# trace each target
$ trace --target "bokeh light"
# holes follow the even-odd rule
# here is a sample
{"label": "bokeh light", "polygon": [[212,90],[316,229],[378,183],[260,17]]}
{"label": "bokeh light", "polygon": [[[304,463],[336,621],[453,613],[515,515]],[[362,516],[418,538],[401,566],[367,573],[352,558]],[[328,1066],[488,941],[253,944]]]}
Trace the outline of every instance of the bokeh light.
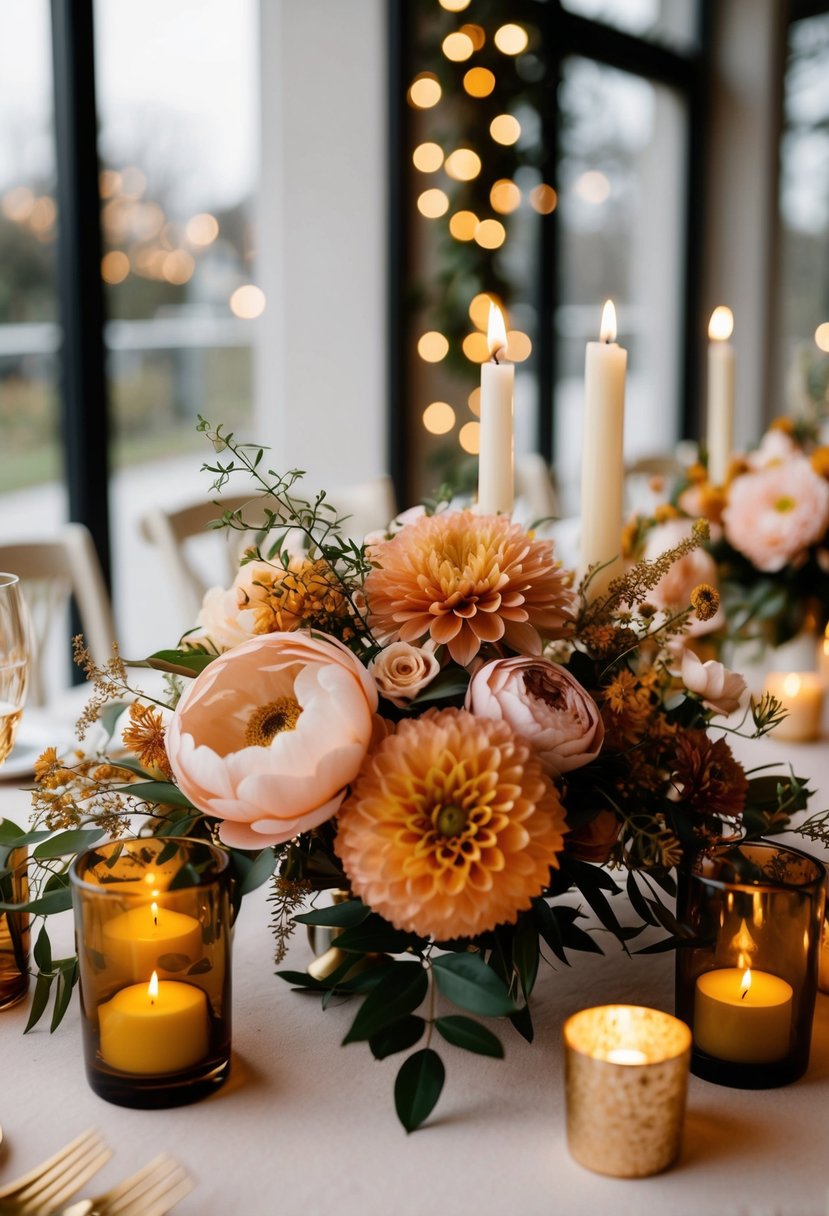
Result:
{"label": "bokeh light", "polygon": [[476,332],[467,335],[463,341],[462,347],[465,357],[471,362],[480,364],[487,361],[490,357],[489,347],[486,335],[480,332]]}
{"label": "bokeh light", "polygon": [[431,73],[425,72],[415,77],[408,91],[408,98],[409,104],[416,108],[423,109],[433,108],[439,101],[442,95],[441,87],[435,75]]}
{"label": "bokeh light", "polygon": [[488,69],[480,67],[473,67],[464,74],[463,83],[464,88],[471,97],[481,98],[489,96],[494,90],[496,82],[495,75]]}
{"label": "bokeh light", "polygon": [[458,438],[460,445],[465,452],[472,455],[477,455],[480,450],[480,423],[476,421],[469,421],[462,426],[459,432]]}
{"label": "bokeh light", "polygon": [[523,27],[511,22],[500,27],[494,35],[494,41],[497,48],[503,53],[509,55],[517,55],[526,49],[529,39],[527,32]]}
{"label": "bokeh light", "polygon": [[165,257],[163,265],[163,275],[168,282],[174,285],[183,285],[191,278],[195,268],[195,263],[192,255],[185,250],[177,249],[168,253]]}
{"label": "bokeh light", "polygon": [[493,293],[479,293],[471,301],[468,311],[470,319],[477,329],[484,333],[488,331],[490,305],[494,304],[506,315],[506,311],[503,302],[499,296]]}
{"label": "bokeh light", "polygon": [[516,143],[521,136],[521,125],[514,116],[507,114],[502,114],[495,117],[490,124],[490,135],[497,143],[508,146]]}
{"label": "bokeh light", "polygon": [[418,210],[424,217],[432,219],[437,218],[445,214],[449,207],[449,199],[443,190],[436,188],[431,188],[421,193],[417,201]]}
{"label": "bokeh light", "polygon": [[44,195],[35,199],[31,211],[28,222],[33,231],[39,234],[44,233],[52,227],[56,219],[57,211],[54,200],[48,196]]}
{"label": "bokeh light", "polygon": [[468,401],[468,408],[476,417],[480,417],[480,404],[481,390],[479,385],[469,394]]}
{"label": "bokeh light", "polygon": [[121,186],[121,175],[117,171],[110,169],[103,169],[99,175],[99,193],[102,198],[110,198],[120,190]]}
{"label": "bokeh light", "polygon": [[414,150],[412,158],[415,168],[421,172],[430,173],[438,171],[442,166],[444,159],[443,151],[439,144],[432,142],[425,142],[418,145]]}
{"label": "bokeh light", "polygon": [[436,401],[429,404],[425,409],[422,416],[423,424],[426,430],[434,435],[445,434],[454,428],[456,421],[455,411],[450,404],[440,401]]}
{"label": "bokeh light", "polygon": [[198,213],[188,220],[185,227],[185,234],[189,242],[196,246],[205,247],[213,243],[219,234],[219,223],[213,215],[208,213]]}
{"label": "bokeh light", "polygon": [[490,202],[494,210],[501,214],[508,214],[519,208],[521,201],[521,191],[515,183],[509,179],[499,179],[492,186],[490,192]]}
{"label": "bokeh light", "polygon": [[262,315],[266,306],[266,299],[265,294],[257,285],[247,284],[237,288],[232,294],[229,301],[230,308],[234,315],[242,319],[254,319]]}
{"label": "bokeh light", "polygon": [[472,0],[439,0],[440,5],[447,11],[455,13],[465,10],[469,5]]}
{"label": "bokeh light", "polygon": [[829,322],[824,322],[818,326],[815,332],[815,341],[818,347],[821,351],[829,353]]}
{"label": "bokeh light", "polygon": [[529,197],[532,207],[540,214],[549,214],[553,212],[557,204],[557,195],[554,188],[544,183],[539,183],[531,189]]}
{"label": "bokeh light", "polygon": [[33,191],[27,186],[18,186],[10,189],[4,193],[2,201],[2,210],[5,217],[14,222],[23,223],[29,219],[35,202]]}
{"label": "bokeh light", "polygon": [[506,237],[506,231],[504,226],[500,221],[492,219],[484,219],[478,226],[475,232],[474,239],[479,246],[486,249],[497,249],[503,244]]}
{"label": "bokeh light", "polygon": [[530,355],[532,351],[532,344],[528,335],[522,331],[508,329],[507,336],[506,359],[516,363],[525,361]]}
{"label": "bokeh light", "polygon": [[449,223],[449,229],[452,236],[459,241],[473,241],[479,224],[477,214],[467,210],[460,210],[451,217]]}
{"label": "bokeh light", "polygon": [[457,181],[471,181],[479,175],[482,166],[480,157],[471,148],[458,148],[446,157],[445,168],[447,175]]}
{"label": "bokeh light", "polygon": [[143,194],[147,186],[147,179],[142,170],[135,166],[131,166],[124,169],[121,174],[121,181],[120,186],[122,195],[129,199],[137,199]]}
{"label": "bokeh light", "polygon": [[481,50],[485,44],[486,36],[484,29],[479,24],[465,24],[461,27],[460,32],[469,38],[475,51]]}
{"label": "bokeh light", "polygon": [[603,172],[596,170],[588,170],[580,175],[574,186],[575,193],[584,201],[592,205],[600,205],[606,201],[610,194],[610,183],[607,177]]}
{"label": "bokeh light", "polygon": [[447,35],[442,42],[442,50],[446,58],[453,62],[462,62],[468,59],[473,53],[475,48],[472,40],[467,33],[457,31]]}
{"label": "bokeh light", "polygon": [[119,250],[114,250],[105,254],[101,263],[101,272],[102,278],[107,284],[116,285],[124,281],[130,273],[130,264],[129,259],[125,253]]}
{"label": "bokeh light", "polygon": [[427,362],[436,363],[444,359],[449,351],[449,342],[445,335],[438,331],[427,331],[418,339],[417,350],[420,358]]}

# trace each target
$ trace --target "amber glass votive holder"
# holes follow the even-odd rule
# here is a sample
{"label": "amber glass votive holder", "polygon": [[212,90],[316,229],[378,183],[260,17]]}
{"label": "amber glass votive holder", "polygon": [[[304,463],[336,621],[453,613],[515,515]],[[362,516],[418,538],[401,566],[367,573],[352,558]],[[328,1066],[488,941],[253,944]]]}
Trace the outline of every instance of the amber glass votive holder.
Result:
{"label": "amber glass votive holder", "polygon": [[231,1018],[230,880],[227,854],[203,841],[183,838],[160,837],[121,840],[98,846],[75,859],[71,869],[86,1071],[91,1088],[108,1102],[136,1108],[163,1108],[194,1102],[215,1090],[227,1077],[230,1068]]}
{"label": "amber glass votive holder", "polygon": [[694,1040],[690,1071],[706,1080],[733,1087],[755,1089],[783,1086],[802,1076],[808,1066],[824,916],[826,877],[823,866],[806,853],[765,840],[719,847],[697,857],[693,865],[680,872],[676,916],[692,932],[694,941],[676,951],[676,1012],[691,1028]]}
{"label": "amber glass votive holder", "polygon": [[568,1147],[575,1160],[592,1171],[616,1177],[640,1178],[665,1171],[679,1156],[685,1112],[691,1042],[689,1027],[671,1015],[641,1006],[611,1005],[585,1009],[571,1016],[563,1026]]}
{"label": "amber glass votive holder", "polygon": [[[0,1010],[8,1008],[20,1002],[26,995],[29,985],[29,956],[30,938],[28,913],[20,912],[0,913]],[[27,849],[2,846],[0,850],[0,900],[5,903],[21,904],[26,902],[28,895]]]}

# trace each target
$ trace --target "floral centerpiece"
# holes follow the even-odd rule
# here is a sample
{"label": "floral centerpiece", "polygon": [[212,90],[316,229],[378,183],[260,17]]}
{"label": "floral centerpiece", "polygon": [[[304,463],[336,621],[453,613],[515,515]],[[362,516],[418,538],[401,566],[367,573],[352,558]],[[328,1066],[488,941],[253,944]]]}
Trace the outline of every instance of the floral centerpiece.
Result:
{"label": "floral centerpiece", "polygon": [[[67,906],[66,854],[102,838],[134,831],[137,813],[157,835],[207,835],[231,852],[238,896],[269,880],[278,965],[295,922],[334,929],[333,960],[328,968],[280,973],[291,985],[320,992],[325,1006],[334,991],[361,1001],[345,1041],[366,1041],[376,1058],[407,1051],[395,1085],[396,1110],[408,1131],[428,1117],[445,1083],[438,1041],[491,1056],[503,1055],[502,1041],[478,1017],[507,1017],[519,1035],[533,1039],[531,999],[540,963],[550,954],[566,962],[569,950],[602,951],[587,929],[586,910],[626,948],[647,928],[663,931],[644,951],[667,950],[689,934],[672,915],[673,867],[698,849],[735,834],[774,831],[805,805],[809,792],[797,777],[747,774],[728,746],[728,730],[762,736],[780,716],[773,697],[747,705],[738,727],[723,722],[746,699],[742,678],[688,652],[679,665],[670,645],[691,624],[717,618],[717,591],[700,580],[671,614],[659,610],[653,593],[678,567],[697,560],[710,531],[702,521],[654,560],[643,559],[593,597],[590,572],[579,587],[556,560],[553,544],[507,519],[432,503],[360,545],[341,538],[341,523],[321,495],[309,503],[294,496],[298,475],[265,471],[262,452],[203,422],[201,428],[226,457],[209,466],[218,492],[239,470],[252,476],[267,505],[265,527],[254,535],[245,511],[226,512],[217,524],[246,542],[233,586],[208,592],[197,626],[176,648],[132,665],[117,656],[97,669],[79,642],[78,656],[97,689],[80,725],[111,735],[123,715],[119,756],[105,742],[68,762],[49,749],[38,762],[33,842],[42,873],[31,911],[43,915]],[[40,970],[30,1025],[41,1015],[56,984],[54,1024],[61,1018],[74,978],[72,960],[53,960],[44,927],[34,953]],[[132,668],[165,672],[165,694],[135,691]],[[622,923],[610,900],[625,886],[629,924]],[[437,1014],[436,993],[463,1011]],[[316,896],[327,888],[339,893],[333,904]],[[803,830],[823,832],[820,815]]]}
{"label": "floral centerpiece", "polygon": [[826,627],[829,601],[829,447],[819,444],[816,423],[781,417],[773,423],[756,448],[732,457],[723,486],[710,483],[704,464],[695,464],[677,487],[670,502],[657,507],[653,516],[634,519],[627,527],[623,546],[629,560],[656,555],[689,533],[695,519],[707,518],[711,529],[710,541],[683,566],[674,566],[655,594],[660,605],[682,602],[689,580],[701,576],[717,587],[722,597],[721,612],[707,623],[698,624],[690,631],[720,645],[725,640],[754,643],[757,651],[787,642],[803,628]]}

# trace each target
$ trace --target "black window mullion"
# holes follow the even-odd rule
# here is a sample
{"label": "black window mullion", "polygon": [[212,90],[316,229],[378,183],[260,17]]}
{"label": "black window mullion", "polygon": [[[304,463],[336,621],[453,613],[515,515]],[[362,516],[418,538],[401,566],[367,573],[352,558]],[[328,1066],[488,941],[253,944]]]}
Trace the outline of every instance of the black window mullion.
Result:
{"label": "black window mullion", "polygon": [[61,413],[70,520],[85,524],[92,534],[108,587],[111,581],[110,527],[108,501],[109,425],[103,332],[104,303],[101,273],[101,246],[94,61],[93,0],[51,0],[57,173],[58,226],[57,273],[62,336],[60,369]]}

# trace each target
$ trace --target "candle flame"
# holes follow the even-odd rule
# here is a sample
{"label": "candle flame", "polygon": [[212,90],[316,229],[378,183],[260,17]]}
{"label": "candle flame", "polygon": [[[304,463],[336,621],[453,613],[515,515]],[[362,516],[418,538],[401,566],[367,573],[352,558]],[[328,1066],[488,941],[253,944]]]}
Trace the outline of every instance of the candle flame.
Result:
{"label": "candle flame", "polygon": [[158,927],[158,905],[155,901],[151,905],[151,913],[153,921],[154,926]]}
{"label": "candle flame", "polygon": [[600,329],[600,341],[607,343],[615,342],[617,334],[617,323],[615,307],[611,299],[605,301],[603,308]]}
{"label": "candle flame", "polygon": [[749,930],[745,918],[741,920],[739,931],[732,937],[731,948],[738,954],[738,967],[748,967],[750,960],[750,955],[758,948]]}
{"label": "candle flame", "polygon": [[741,1000],[744,1000],[751,986],[752,980],[750,968],[747,968],[742,976],[741,985]]}
{"label": "candle flame", "polygon": [[785,678],[783,682],[783,691],[785,696],[790,697],[795,697],[799,694],[801,687],[801,679],[799,675],[795,673],[790,673]]}
{"label": "candle flame", "polygon": [[154,969],[148,985],[148,996],[152,1004],[157,997],[159,989],[159,983],[157,973]]}
{"label": "candle flame", "polygon": [[764,918],[764,914],[763,897],[759,892],[755,892],[752,898],[753,902],[753,912],[752,917],[754,926],[759,929],[763,928]]}
{"label": "candle flame", "polygon": [[708,333],[709,339],[716,341],[726,341],[732,334],[734,325],[733,314],[730,308],[721,305],[714,309],[709,322]]}
{"label": "candle flame", "polygon": [[615,1048],[607,1052],[607,1061],[618,1064],[631,1065],[640,1065],[645,1064],[649,1061],[646,1053],[640,1050],[627,1048]]}
{"label": "candle flame", "polygon": [[495,359],[499,353],[505,350],[507,343],[506,328],[503,314],[501,310],[494,302],[490,301],[487,336],[489,355]]}

